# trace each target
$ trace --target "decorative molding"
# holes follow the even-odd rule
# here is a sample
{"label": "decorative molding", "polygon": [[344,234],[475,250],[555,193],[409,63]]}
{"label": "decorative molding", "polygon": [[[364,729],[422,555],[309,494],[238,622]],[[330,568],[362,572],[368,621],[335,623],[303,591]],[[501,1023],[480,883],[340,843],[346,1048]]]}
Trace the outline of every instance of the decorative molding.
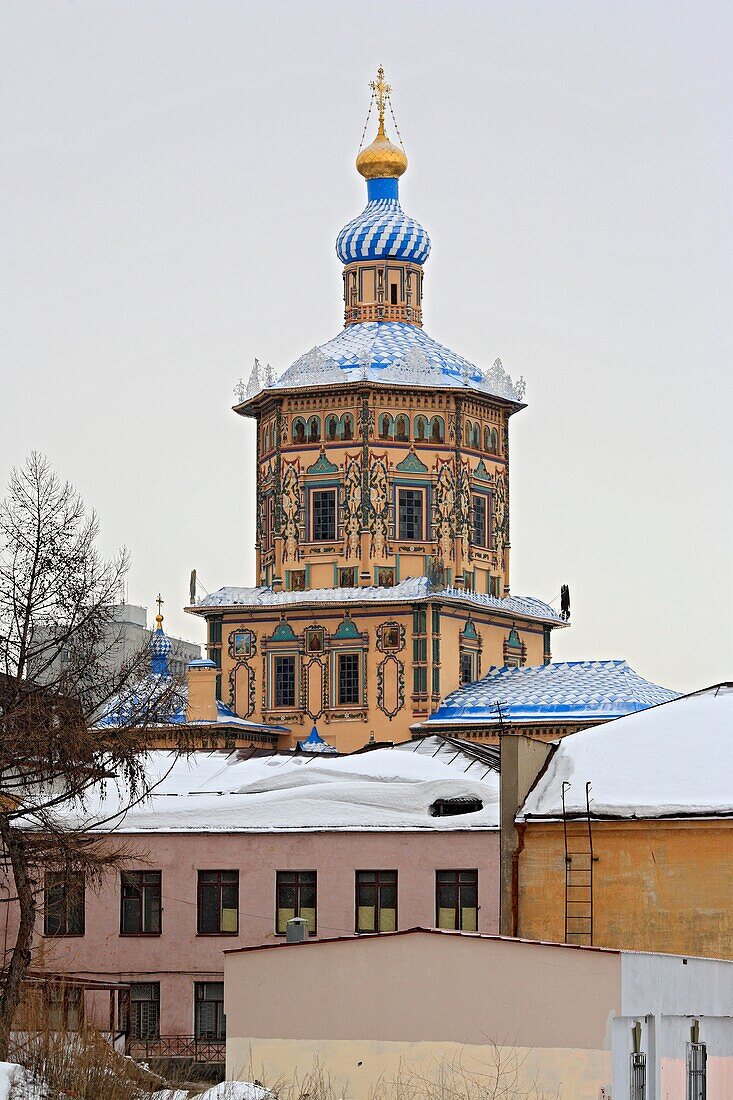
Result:
{"label": "decorative molding", "polygon": [[297,638],[291,626],[287,621],[283,620],[278,624],[270,638],[270,641],[295,641]]}
{"label": "decorative molding", "polygon": [[492,477],[485,465],[483,458],[482,457],[473,473],[474,479],[490,482],[492,481]]}
{"label": "decorative molding", "polygon": [[362,635],[353,621],[347,614],[339,625],[333,635],[333,639],[362,639]]}
{"label": "decorative molding", "polygon": [[[385,656],[377,668],[377,704],[390,721],[396,716],[403,707],[405,702],[404,679],[404,665],[391,653]],[[396,698],[393,706],[389,706],[388,701],[385,697],[385,677],[388,666],[395,666],[396,686]]]}
{"label": "decorative molding", "polygon": [[411,451],[396,467],[397,470],[404,473],[428,473],[428,467]]}
{"label": "decorative molding", "polygon": [[317,460],[311,466],[307,468],[306,473],[310,474],[323,473],[338,473],[339,467],[328,459],[324,451],[322,450]]}

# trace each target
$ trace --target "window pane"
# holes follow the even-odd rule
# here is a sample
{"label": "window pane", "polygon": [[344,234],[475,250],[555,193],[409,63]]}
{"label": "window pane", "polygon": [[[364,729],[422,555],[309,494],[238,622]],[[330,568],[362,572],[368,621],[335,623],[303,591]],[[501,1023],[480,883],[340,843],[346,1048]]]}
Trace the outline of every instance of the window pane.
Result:
{"label": "window pane", "polygon": [[200,909],[199,916],[199,931],[203,933],[214,933],[219,931],[219,892],[217,886],[206,884],[200,889],[199,898]]}
{"label": "window pane", "polygon": [[399,489],[398,494],[398,537],[402,539],[423,540],[423,493],[419,490]]}
{"label": "window pane", "polygon": [[352,705],[359,703],[359,669],[360,659],[358,654],[340,654],[338,658],[338,705]]}
{"label": "window pane", "polygon": [[275,657],[275,705],[279,707],[290,707],[295,706],[295,658],[291,656]]}
{"label": "window pane", "polygon": [[313,541],[333,540],[336,536],[336,490],[314,491],[312,504],[313,510]]}
{"label": "window pane", "polygon": [[373,904],[369,905],[359,905],[357,911],[357,930],[360,932],[368,932],[375,931],[376,925],[376,910]]}
{"label": "window pane", "polygon": [[122,912],[122,931],[125,933],[138,933],[141,931],[139,918],[140,912],[139,901],[134,898],[128,898],[123,901]]}

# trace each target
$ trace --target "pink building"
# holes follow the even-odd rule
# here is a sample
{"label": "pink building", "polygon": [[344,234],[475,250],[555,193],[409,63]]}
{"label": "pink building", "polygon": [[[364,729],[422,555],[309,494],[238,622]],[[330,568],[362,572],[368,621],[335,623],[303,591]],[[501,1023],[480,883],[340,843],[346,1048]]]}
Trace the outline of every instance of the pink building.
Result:
{"label": "pink building", "polygon": [[[277,755],[246,757],[243,752],[198,752],[186,757],[160,752],[151,753],[151,777],[161,780],[151,798],[119,819],[114,834],[132,851],[128,871],[106,881],[100,893],[57,890],[48,876],[44,924],[39,930],[35,965],[48,970],[132,985],[128,1028],[133,1039],[154,1040],[161,1036],[192,1036],[213,1041],[224,1039],[223,987],[225,949],[281,942],[290,916],[306,917],[315,938],[382,932],[421,925],[495,933],[499,926],[498,751],[435,736],[423,740],[346,756]],[[108,818],[119,792],[108,789],[102,812]],[[90,809],[90,828],[100,807]]]}

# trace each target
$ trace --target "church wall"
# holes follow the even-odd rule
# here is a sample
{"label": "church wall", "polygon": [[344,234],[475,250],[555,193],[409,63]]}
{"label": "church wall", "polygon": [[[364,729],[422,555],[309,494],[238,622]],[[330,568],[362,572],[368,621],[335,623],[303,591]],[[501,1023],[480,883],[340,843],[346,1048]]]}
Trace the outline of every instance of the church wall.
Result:
{"label": "church wall", "polygon": [[[341,751],[351,751],[370,741],[399,741],[409,739],[412,725],[428,718],[443,695],[459,686],[462,673],[475,680],[493,665],[502,665],[509,659],[528,664],[542,664],[544,636],[541,624],[499,622],[484,609],[463,607],[436,600],[413,605],[374,603],[354,607],[330,606],[255,608],[211,620],[209,638],[222,640],[208,646],[208,653],[221,666],[221,698],[243,718],[289,726],[293,734],[283,737],[282,748],[306,737],[313,723],[328,742]],[[358,671],[357,696],[339,704],[339,677],[344,655],[350,655]],[[279,658],[292,659],[292,706],[278,705],[275,693],[278,667],[284,675]],[[507,641],[514,636],[520,645],[507,650]]]}
{"label": "church wall", "polygon": [[[594,866],[593,899],[595,945],[647,951],[733,958],[733,887],[729,870],[733,861],[733,822],[728,820],[656,820],[593,823]],[[562,942],[564,938],[565,862],[562,822],[554,823],[530,823],[521,829],[523,846],[519,856],[518,901],[518,936]]]}
{"label": "church wall", "polygon": [[[501,596],[509,593],[508,406],[487,398],[457,396],[449,391],[363,390],[330,387],[319,392],[288,395],[258,411],[258,462],[257,567],[260,582],[284,591],[343,585],[391,584],[428,573],[432,557],[441,563],[447,583]],[[421,493],[421,532],[409,538],[398,528],[400,490]],[[336,493],[333,538],[318,530],[317,506],[330,491]],[[485,545],[475,542],[475,513],[480,506],[485,512]]]}

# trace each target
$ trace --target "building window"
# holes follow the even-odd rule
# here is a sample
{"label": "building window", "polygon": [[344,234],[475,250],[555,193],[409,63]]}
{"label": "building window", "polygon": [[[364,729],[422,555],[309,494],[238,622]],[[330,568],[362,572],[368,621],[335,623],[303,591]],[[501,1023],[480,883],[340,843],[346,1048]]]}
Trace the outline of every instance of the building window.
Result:
{"label": "building window", "polygon": [[83,876],[79,874],[68,876],[64,872],[48,871],[45,877],[44,932],[45,936],[82,936],[85,932],[85,886]]}
{"label": "building window", "polygon": [[646,1081],[646,1054],[643,1052],[635,1052],[631,1054],[630,1063],[630,1100],[647,1100]]}
{"label": "building window", "polygon": [[474,672],[474,655],[469,652],[461,652],[460,657],[460,684],[465,685],[471,683],[475,679]]}
{"label": "building window", "polygon": [[317,884],[315,871],[278,871],[276,881],[276,934],[285,934],[287,921],[295,917],[301,917],[308,921],[309,935],[315,935],[317,928],[316,916],[317,906]]}
{"label": "building window", "polygon": [[427,613],[425,608],[416,608],[413,612],[413,694],[418,695],[426,695],[428,690],[427,647]]}
{"label": "building window", "polygon": [[382,932],[396,931],[397,925],[397,871],[356,871],[356,919],[355,928],[357,933]]}
{"label": "building window", "polygon": [[66,984],[50,983],[44,987],[44,994],[47,1017],[47,1027],[49,1031],[78,1031],[84,1022],[84,1006],[83,991],[81,987]]}
{"label": "building window", "polygon": [[274,657],[274,707],[283,708],[294,707],[296,704],[295,675],[296,657],[291,655]]}
{"label": "building window", "polygon": [[336,489],[314,490],[312,494],[312,541],[327,541],[336,539]]}
{"label": "building window", "polygon": [[148,983],[133,983],[130,988],[130,997],[129,1002],[130,1008],[128,1029],[130,1038],[140,1040],[150,1040],[159,1038],[160,1030],[160,982],[150,982]]}
{"label": "building window", "polygon": [[224,1012],[224,982],[195,982],[195,1037],[199,1040],[207,1040],[223,1042],[226,1038],[226,1018]]}
{"label": "building window", "polygon": [[238,934],[238,909],[239,871],[198,871],[198,913],[197,930],[199,934]]}
{"label": "building window", "polygon": [[339,587],[356,587],[356,567],[350,567],[339,568]]}
{"label": "building window", "polygon": [[392,283],[389,288],[390,294],[390,304],[395,306],[398,302],[398,288],[396,284]]}
{"label": "building window", "polygon": [[337,654],[337,705],[342,706],[358,704],[360,696],[360,655],[355,653]]}
{"label": "building window", "polygon": [[697,1042],[688,1042],[687,1047],[687,1100],[706,1100],[707,1095],[706,1084],[706,1065],[707,1059],[706,1044]]}
{"label": "building window", "polygon": [[212,660],[217,668],[221,668],[222,628],[222,619],[219,617],[210,617],[207,621],[208,630],[207,651],[208,659]]}
{"label": "building window", "polygon": [[436,922],[438,928],[454,930],[476,931],[478,922],[478,870],[449,871],[436,871]]}
{"label": "building window", "polygon": [[392,587],[395,583],[395,572],[393,567],[378,567],[376,580],[377,586],[384,587]]}
{"label": "building window", "polygon": [[161,931],[161,881],[162,875],[160,871],[137,871],[135,872],[123,872],[121,876],[121,927],[120,931],[122,935],[159,935]]}
{"label": "building window", "polygon": [[488,548],[490,544],[489,539],[489,519],[488,496],[483,493],[472,494],[472,540],[474,545],[484,548]]}
{"label": "building window", "polygon": [[424,522],[423,509],[424,495],[423,490],[403,489],[398,489],[398,539],[422,541],[424,537]]}

